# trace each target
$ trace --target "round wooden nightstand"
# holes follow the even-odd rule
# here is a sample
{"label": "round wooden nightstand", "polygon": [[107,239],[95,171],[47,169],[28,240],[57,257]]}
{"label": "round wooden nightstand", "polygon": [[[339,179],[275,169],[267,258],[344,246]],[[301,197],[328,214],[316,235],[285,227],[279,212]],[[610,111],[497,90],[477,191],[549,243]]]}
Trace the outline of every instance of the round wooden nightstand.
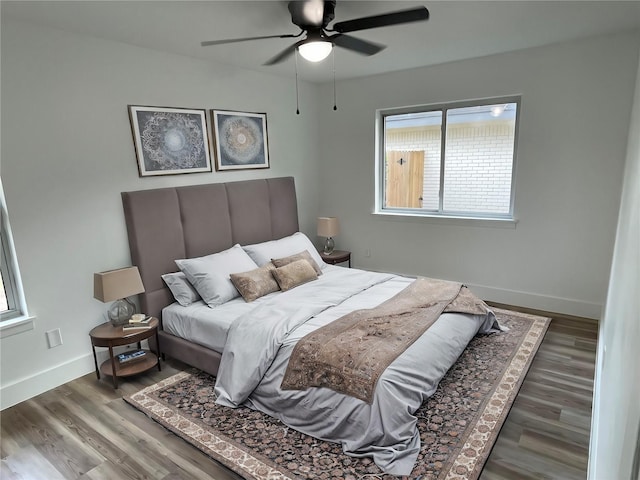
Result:
{"label": "round wooden nightstand", "polygon": [[319,251],[320,256],[325,262],[329,264],[334,265],[339,263],[348,262],[349,269],[351,266],[351,251],[335,250],[330,254],[326,254],[322,251]]}
{"label": "round wooden nightstand", "polygon": [[[161,371],[158,331],[159,321],[154,316],[149,323],[148,328],[130,331],[123,331],[123,326],[113,326],[109,321],[93,328],[89,333],[92,345],[97,378],[100,379],[100,372],[112,377],[114,388],[118,388],[118,377],[126,377],[147,371],[157,365],[159,370]],[[146,350],[143,357],[127,363],[120,363],[114,356],[113,347],[137,343],[138,349],[142,348],[140,341],[147,339],[156,336],[157,354]],[[109,358],[98,367],[95,347],[107,347],[109,351]]]}

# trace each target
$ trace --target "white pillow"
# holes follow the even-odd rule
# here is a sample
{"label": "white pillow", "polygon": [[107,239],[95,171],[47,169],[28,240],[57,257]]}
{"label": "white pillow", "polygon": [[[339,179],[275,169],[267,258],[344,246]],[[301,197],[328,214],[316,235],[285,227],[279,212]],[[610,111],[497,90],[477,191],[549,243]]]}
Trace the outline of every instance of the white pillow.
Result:
{"label": "white pillow", "polygon": [[195,288],[191,285],[183,272],[177,272],[162,275],[161,277],[172,293],[176,301],[183,306],[187,306],[197,301],[201,298]]}
{"label": "white pillow", "polygon": [[256,264],[260,267],[268,263],[273,259],[277,259],[290,256],[299,253],[304,250],[307,250],[311,256],[322,269],[326,265],[320,256],[316,248],[306,235],[300,232],[293,233],[293,235],[276,240],[241,247],[248,253],[248,254]]}
{"label": "white pillow", "polygon": [[174,260],[178,267],[186,276],[208,306],[213,308],[239,296],[239,293],[230,280],[230,274],[244,272],[258,268],[254,262],[239,245],[235,245],[229,249],[212,255],[197,258]]}

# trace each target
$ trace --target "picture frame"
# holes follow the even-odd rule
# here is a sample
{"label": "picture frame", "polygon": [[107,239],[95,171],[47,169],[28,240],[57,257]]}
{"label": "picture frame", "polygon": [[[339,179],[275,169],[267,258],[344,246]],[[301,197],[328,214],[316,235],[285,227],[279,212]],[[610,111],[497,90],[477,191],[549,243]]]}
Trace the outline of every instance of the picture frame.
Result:
{"label": "picture frame", "polygon": [[128,105],[128,109],[139,172],[139,177],[207,172],[212,171],[210,148],[210,141],[206,110],[198,109]]}
{"label": "picture frame", "polygon": [[214,142],[215,160],[216,171],[270,168],[269,157],[266,113],[259,113],[222,110],[211,110]]}

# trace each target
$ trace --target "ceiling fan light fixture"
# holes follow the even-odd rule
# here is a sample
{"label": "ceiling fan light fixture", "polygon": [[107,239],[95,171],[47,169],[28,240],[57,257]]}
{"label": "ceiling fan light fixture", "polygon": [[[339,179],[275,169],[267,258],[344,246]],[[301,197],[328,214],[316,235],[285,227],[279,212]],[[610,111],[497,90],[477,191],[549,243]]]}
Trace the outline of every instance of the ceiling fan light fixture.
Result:
{"label": "ceiling fan light fixture", "polygon": [[330,41],[312,41],[310,42],[304,43],[298,46],[298,50],[301,56],[308,61],[313,62],[319,62],[323,60],[328,57],[331,52],[333,45]]}

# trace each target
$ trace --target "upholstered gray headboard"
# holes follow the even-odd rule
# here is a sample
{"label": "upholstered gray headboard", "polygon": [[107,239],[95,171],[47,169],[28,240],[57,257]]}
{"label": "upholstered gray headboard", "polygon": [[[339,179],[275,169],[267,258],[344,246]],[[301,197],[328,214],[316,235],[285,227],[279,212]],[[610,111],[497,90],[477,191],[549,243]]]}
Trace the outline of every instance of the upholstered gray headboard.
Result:
{"label": "upholstered gray headboard", "polygon": [[294,179],[290,177],[275,178],[126,192],[122,192],[122,197],[132,261],[139,268],[145,291],[140,297],[141,310],[160,319],[162,309],[174,301],[171,293],[162,280],[161,275],[178,270],[173,260],[201,256],[222,251],[237,243],[245,245],[281,238],[298,232],[298,213]]}

